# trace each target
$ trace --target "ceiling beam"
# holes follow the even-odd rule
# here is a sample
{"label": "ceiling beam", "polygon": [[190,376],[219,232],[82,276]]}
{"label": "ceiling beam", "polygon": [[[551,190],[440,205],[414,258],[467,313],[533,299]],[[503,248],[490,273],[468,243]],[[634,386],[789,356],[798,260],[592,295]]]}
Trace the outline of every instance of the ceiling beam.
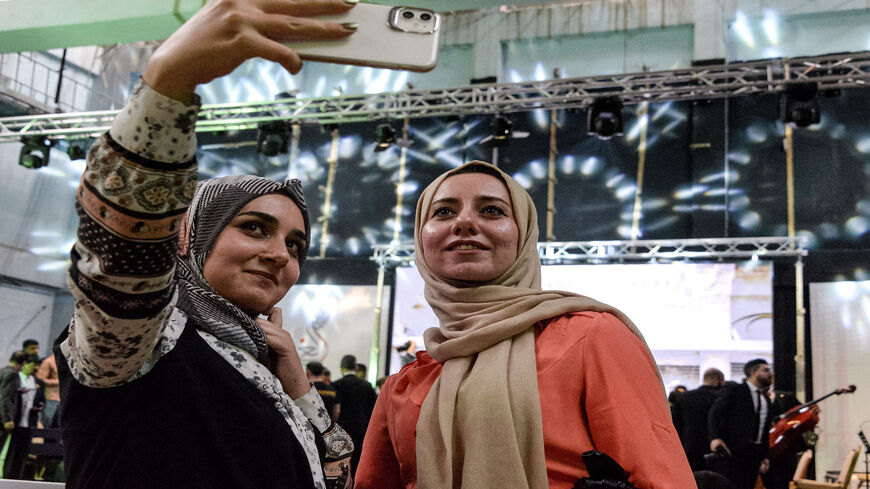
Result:
{"label": "ceiling beam", "polygon": [[[196,127],[197,132],[255,129],[262,122],[280,120],[303,124],[326,124],[371,121],[386,117],[394,119],[451,115],[512,113],[540,109],[562,109],[588,106],[600,97],[617,97],[624,104],[681,100],[707,99],[768,93],[782,93],[789,83],[814,83],[822,90],[870,86],[870,51],[865,52],[802,58],[778,59],[710,66],[698,66],[685,69],[590,77],[496,84],[481,84],[452,88],[299,99],[291,98],[271,101],[208,105],[202,107]],[[32,115],[0,118],[0,143],[19,141],[22,135],[39,135],[52,138],[83,138],[95,136],[107,131],[118,110],[75,113]]]}
{"label": "ceiling beam", "polygon": [[43,0],[36,2],[29,0],[0,1],[0,16],[3,20],[0,32],[0,53],[8,53],[32,51],[43,51],[58,48],[126,43],[164,39],[177,29],[181,23],[195,13],[202,5],[202,0]]}
{"label": "ceiling beam", "polygon": [[[0,54],[35,51],[43,51],[60,48],[130,43],[165,39],[204,4],[203,0],[0,0]],[[498,6],[505,3],[516,5],[541,4],[542,0],[440,0],[436,3],[429,0],[409,0],[400,2],[404,5],[434,9],[442,12],[460,10],[473,10]],[[396,1],[377,0],[371,3],[391,4]]]}

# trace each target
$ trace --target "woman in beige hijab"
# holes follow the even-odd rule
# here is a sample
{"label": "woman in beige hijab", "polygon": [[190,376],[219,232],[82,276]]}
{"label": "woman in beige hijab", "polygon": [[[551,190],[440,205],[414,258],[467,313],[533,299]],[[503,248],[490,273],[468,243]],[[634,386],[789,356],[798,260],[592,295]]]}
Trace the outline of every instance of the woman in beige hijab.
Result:
{"label": "woman in beige hijab", "polygon": [[589,474],[580,455],[588,450],[602,451],[617,461],[628,474],[628,481],[637,488],[688,489],[696,486],[671,421],[661,381],[654,362],[637,328],[618,310],[588,298],[566,292],[541,290],[536,211],[528,193],[513,179],[490,164],[472,162],[438,177],[423,193],[418,203],[415,224],[416,264],[425,282],[425,296],[441,324],[424,332],[426,350],[384,384],[367,431],[355,484],[358,489],[420,488],[424,489],[569,488]]}

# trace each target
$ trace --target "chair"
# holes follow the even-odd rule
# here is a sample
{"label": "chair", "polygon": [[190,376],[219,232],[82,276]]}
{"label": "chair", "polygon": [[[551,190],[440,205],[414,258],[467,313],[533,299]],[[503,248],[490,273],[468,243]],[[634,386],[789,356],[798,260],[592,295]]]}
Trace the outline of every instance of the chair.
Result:
{"label": "chair", "polygon": [[29,455],[48,457],[63,457],[63,446],[60,428],[50,428],[48,429],[31,429],[31,441],[28,450]]}
{"label": "chair", "polygon": [[[860,451],[859,449],[853,449],[848,455],[845,460],[836,482],[822,482],[800,478],[790,482],[789,489],[847,489],[854,471]],[[798,467],[803,461],[803,456]],[[807,459],[807,464],[810,462]]]}
{"label": "chair", "polygon": [[33,476],[36,480],[63,481],[63,476],[62,462],[64,451],[60,428],[49,428],[47,429],[32,429],[30,443],[28,449],[28,461],[32,467]]}
{"label": "chair", "polygon": [[792,479],[795,481],[804,479],[809,466],[809,464],[813,456],[813,449],[807,449],[801,456],[798,463],[794,474]]}

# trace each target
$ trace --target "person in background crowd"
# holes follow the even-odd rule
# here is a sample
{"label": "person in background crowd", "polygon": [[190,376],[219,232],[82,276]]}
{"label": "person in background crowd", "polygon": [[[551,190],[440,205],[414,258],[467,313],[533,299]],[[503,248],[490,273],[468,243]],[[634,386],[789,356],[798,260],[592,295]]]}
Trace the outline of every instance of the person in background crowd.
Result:
{"label": "person in background crowd", "polygon": [[[537,213],[531,198],[519,183],[493,165],[475,161],[441,175],[424,190],[417,204],[415,228],[415,261],[425,284],[424,294],[440,323],[424,332],[425,352],[417,352],[417,360],[390,377],[383,386],[365,440],[356,482],[356,489],[451,488],[572,489],[582,478],[587,486],[653,489],[695,489],[695,483],[670,417],[664,387],[654,361],[639,331],[624,314],[609,306],[569,292],[541,290],[541,267],[537,247]],[[581,454],[595,449],[625,468],[626,476],[597,477],[593,482]]]}
{"label": "person in background crowd", "polygon": [[[55,356],[53,354],[42,360],[36,374],[37,379],[44,383],[45,389],[45,407],[40,413],[40,421],[44,428],[59,428],[59,419],[60,397],[59,381]],[[62,460],[56,457],[37,458],[36,478],[40,480],[63,482],[63,475]]]}
{"label": "person in background crowd", "polygon": [[200,107],[196,86],[229,73],[246,60],[257,57],[273,61],[295,74],[302,60],[284,41],[325,41],[347,38],[355,27],[313,18],[340,14],[354,7],[355,0],[210,0],[155,50],[128,101],[105,134],[93,144],[75,201],[80,222],[67,279],[76,304],[74,316],[55,348],[63,404],[61,412],[68,489],[267,488],[342,488],[351,482],[339,459],[333,468],[328,463],[352,445],[347,434],[331,421],[315,388],[309,383],[291,335],[282,326],[282,311],[275,306],[300,276],[311,238],[309,217],[299,180],[281,182],[255,176],[233,175],[197,182],[195,125]]}
{"label": "person in background crowd", "polygon": [[721,474],[714,471],[703,470],[701,471],[695,471],[694,474],[698,489],[735,489],[735,487],[729,479]]}
{"label": "person in background crowd", "polygon": [[367,369],[366,365],[361,363],[356,363],[355,373],[358,378],[365,380],[367,379]]}
{"label": "person in background crowd", "polygon": [[705,371],[703,375],[703,385],[693,390],[688,391],[677,397],[675,402],[671,409],[674,425],[677,431],[691,467],[693,471],[700,471],[706,468],[704,454],[709,453],[708,420],[709,411],[713,403],[720,393],[720,389],[724,382],[724,375],[719,369],[711,368]]}
{"label": "person in background crowd", "polygon": [[[770,458],[770,468],[762,477],[766,489],[787,489],[797,467],[799,459],[799,454],[809,448],[802,437],[799,442],[787,447],[785,451],[778,456]],[[783,414],[792,408],[802,404],[797,398],[793,392],[775,389],[775,383],[768,390],[768,396],[771,401],[772,419],[776,420],[779,415]],[[810,408],[818,414],[820,410],[818,403]]]}
{"label": "person in background crowd", "polygon": [[324,403],[326,409],[329,413],[332,420],[336,422],[339,416],[340,410],[340,400],[334,387],[323,381],[323,374],[325,369],[320,362],[309,362],[306,367],[306,374],[317,390]]}
{"label": "person in background crowd", "polygon": [[60,395],[58,374],[55,356],[53,354],[48,357],[43,359],[37,372],[36,377],[44,382],[46,387],[45,392],[46,402],[44,410],[40,414],[40,418],[44,427],[49,428],[56,427],[57,420],[55,416],[57,410],[60,403]]}
{"label": "person in background crowd", "polygon": [[324,368],[324,370],[322,376],[322,381],[328,385],[332,384],[331,376],[331,372],[328,368]]}
{"label": "person in background crowd", "polygon": [[22,346],[22,350],[29,355],[38,356],[39,350],[39,346],[40,346],[38,341],[34,339],[28,339],[23,342]]}
{"label": "person in background crowd", "polygon": [[353,440],[356,449],[351,460],[352,473],[355,473],[359,462],[359,455],[371,415],[377,396],[370,383],[356,376],[357,364],[356,357],[352,355],[345,355],[341,360],[340,365],[343,377],[331,383],[338,394],[341,404],[341,411],[337,423],[346,430]]}
{"label": "person in background crowd", "polygon": [[37,427],[37,419],[45,404],[44,384],[33,375],[38,367],[39,359],[36,355],[28,355],[18,372],[19,380],[19,386],[17,394],[17,410],[15,424],[11,434],[4,470],[4,477],[10,479],[23,479],[25,464],[30,443],[30,434],[32,429]]}
{"label": "person in background crowd", "polygon": [[673,407],[678,397],[684,393],[689,389],[684,385],[677,385],[670,393],[668,396],[668,403],[670,407]]}
{"label": "person in background crowd", "polygon": [[396,347],[395,348],[402,366],[406,365],[414,361],[415,357],[414,352],[416,351],[417,343],[413,340],[409,339],[408,341],[403,344]]}
{"label": "person in background crowd", "polygon": [[711,407],[708,418],[708,427],[711,453],[723,452],[727,455],[722,472],[738,489],[751,489],[755,487],[759,474],[767,472],[769,465],[768,455],[769,447],[767,434],[771,423],[772,411],[767,391],[772,382],[772,371],[765,359],[754,359],[743,365],[746,378],[743,383],[726,386]]}
{"label": "person in background crowd", "polygon": [[379,394],[382,387],[388,378],[388,376],[382,376],[377,380],[375,388],[376,394]]}
{"label": "person in background crowd", "polygon": [[5,470],[11,435],[19,420],[20,414],[20,395],[21,381],[19,373],[29,357],[24,351],[16,351],[11,355],[7,366],[0,368],[0,422],[2,422],[2,431],[0,431],[0,477],[6,476]]}

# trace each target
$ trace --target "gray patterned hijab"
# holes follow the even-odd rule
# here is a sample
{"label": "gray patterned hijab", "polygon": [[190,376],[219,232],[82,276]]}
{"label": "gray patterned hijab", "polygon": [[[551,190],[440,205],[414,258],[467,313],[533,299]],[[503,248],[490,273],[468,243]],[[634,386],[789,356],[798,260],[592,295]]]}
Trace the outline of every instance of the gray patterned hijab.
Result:
{"label": "gray patterned hijab", "polygon": [[[268,350],[265,334],[250,316],[213,290],[203,276],[204,264],[219,235],[245,205],[258,197],[275,193],[286,195],[300,208],[304,221],[306,243],[310,240],[310,223],[300,181],[296,179],[280,182],[261,177],[245,175],[235,175],[200,181],[179,233],[179,259],[176,272],[179,279],[179,298],[178,305],[198,327],[226,342],[243,349],[264,363]],[[308,249],[306,244],[306,249],[300,250],[298,259],[301,270]]]}

